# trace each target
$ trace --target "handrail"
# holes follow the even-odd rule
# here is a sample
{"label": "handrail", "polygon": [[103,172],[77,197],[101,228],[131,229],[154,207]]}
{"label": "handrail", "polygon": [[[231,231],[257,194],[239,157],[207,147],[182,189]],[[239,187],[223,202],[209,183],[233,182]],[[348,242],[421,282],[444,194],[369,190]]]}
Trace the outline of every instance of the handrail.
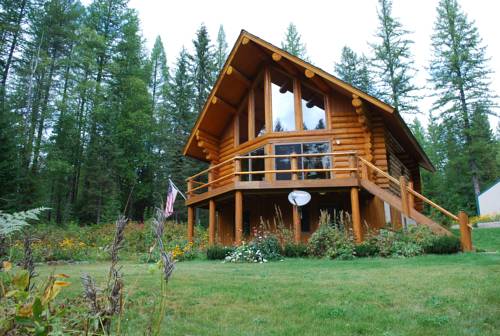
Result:
{"label": "handrail", "polygon": [[[445,215],[458,222],[459,220],[458,216],[455,215],[449,211],[435,203],[426,197],[408,186],[406,186],[406,190],[416,197],[420,199],[441,212]],[[402,186],[398,179],[395,178],[374,165],[368,161],[361,157],[358,157],[361,162],[374,170],[381,175],[387,178],[398,186]]]}
{"label": "handrail", "polygon": [[210,172],[212,170],[220,167],[234,160],[234,158],[231,158],[215,165],[211,166],[204,170],[190,177],[186,178],[185,182],[186,181],[188,181],[206,173]]}
{"label": "handrail", "polygon": [[251,155],[240,156],[236,156],[235,159],[250,159],[273,158],[280,158],[307,157],[330,156],[334,156],[353,155],[358,154],[354,151],[347,151],[345,152],[337,152],[321,153],[317,153],[295,154],[277,154],[261,155],[249,156]]}
{"label": "handrail", "polygon": [[233,174],[240,175],[252,175],[256,174],[275,173],[298,173],[319,172],[337,172],[345,171],[350,172],[358,170],[355,168],[317,168],[315,169],[299,169],[277,170],[271,170],[255,171],[251,171],[237,172]]}

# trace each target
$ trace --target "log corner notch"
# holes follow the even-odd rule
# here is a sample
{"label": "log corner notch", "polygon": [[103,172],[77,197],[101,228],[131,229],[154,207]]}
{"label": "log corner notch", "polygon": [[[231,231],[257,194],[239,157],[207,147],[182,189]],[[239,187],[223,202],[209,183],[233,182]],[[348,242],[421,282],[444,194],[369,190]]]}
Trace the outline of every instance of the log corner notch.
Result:
{"label": "log corner notch", "polygon": [[214,137],[207,133],[197,129],[196,134],[196,138],[198,142],[198,146],[202,149],[206,159],[214,164],[216,164],[219,160],[219,141]]}
{"label": "log corner notch", "polygon": [[373,135],[371,131],[371,127],[370,123],[365,106],[363,102],[360,97],[353,93],[352,98],[352,105],[354,108],[358,118],[358,121],[362,127],[365,135],[365,147],[364,145],[365,153],[365,157],[367,161],[372,162],[373,160],[373,154],[372,150],[373,146]]}

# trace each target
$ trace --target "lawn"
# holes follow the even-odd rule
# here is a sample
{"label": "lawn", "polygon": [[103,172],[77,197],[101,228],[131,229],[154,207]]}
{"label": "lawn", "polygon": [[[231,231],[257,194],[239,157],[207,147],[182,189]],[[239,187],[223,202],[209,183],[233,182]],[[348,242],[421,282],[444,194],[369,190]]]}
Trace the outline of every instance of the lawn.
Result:
{"label": "lawn", "polygon": [[[209,261],[192,261],[179,263],[169,286],[171,304],[164,322],[165,335],[427,335],[500,335],[500,254],[491,254],[465,254],[446,256],[424,256],[406,259],[360,259],[352,261],[338,261],[307,259],[293,259],[265,264],[225,264]],[[152,303],[159,290],[159,274],[151,273],[147,264],[125,264],[123,269],[128,293],[126,313],[122,325],[125,335],[142,335],[152,313]],[[108,265],[104,263],[57,266],[56,271],[70,274],[74,282],[64,295],[71,296],[81,295],[80,274],[84,272],[102,276],[106,274]],[[43,276],[55,268],[44,267],[40,269]]]}

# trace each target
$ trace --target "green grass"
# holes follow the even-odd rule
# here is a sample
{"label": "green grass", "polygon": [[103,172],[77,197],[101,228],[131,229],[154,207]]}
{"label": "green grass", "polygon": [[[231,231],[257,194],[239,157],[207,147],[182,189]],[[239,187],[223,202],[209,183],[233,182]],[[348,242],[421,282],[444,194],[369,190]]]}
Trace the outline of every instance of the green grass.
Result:
{"label": "green grass", "polygon": [[[223,264],[219,262],[197,261],[179,263],[169,284],[169,299],[171,303],[164,321],[164,335],[421,335],[500,335],[500,254],[460,254],[447,256],[425,256],[407,259],[360,259],[352,261],[339,261],[304,259],[293,259],[265,264]],[[123,269],[125,274],[126,290],[129,294],[122,329],[126,335],[143,335],[153,314],[152,307],[159,290],[159,273],[148,273],[148,265],[126,264]],[[107,272],[108,264],[59,265],[55,271],[71,274],[73,283],[64,294],[70,297],[81,295],[80,275],[83,271],[103,277]],[[42,267],[40,271],[46,276],[54,267]]]}
{"label": "green grass", "polygon": [[500,228],[475,228],[472,233],[473,239],[473,243],[475,248],[479,248],[488,251],[500,251]]}

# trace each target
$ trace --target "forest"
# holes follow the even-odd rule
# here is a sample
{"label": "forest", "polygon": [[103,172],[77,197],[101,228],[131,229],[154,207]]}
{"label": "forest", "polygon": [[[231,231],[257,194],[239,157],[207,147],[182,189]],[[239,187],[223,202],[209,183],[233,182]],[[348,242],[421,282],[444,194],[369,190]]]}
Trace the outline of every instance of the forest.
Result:
{"label": "forest", "polygon": [[[139,222],[151,216],[154,209],[165,197],[169,176],[182,191],[185,186],[185,178],[202,169],[204,164],[182,156],[183,146],[228,54],[228,46],[222,22],[216,37],[211,37],[203,23],[177,55],[166,55],[162,39],[158,36],[151,51],[147,49],[137,12],[129,7],[127,0],[93,0],[87,6],[78,0],[0,0],[0,210],[15,211],[42,206],[50,207],[44,220],[58,224],[98,224],[114,220],[121,213]],[[436,167],[436,173],[423,172],[423,191],[426,196],[454,212],[462,210],[476,214],[476,196],[500,177],[500,126],[490,124],[489,115],[498,115],[496,94],[491,90],[491,76],[486,49],[474,21],[468,17],[456,0],[440,0],[436,7],[437,15],[430,47],[433,57],[426,69],[416,69],[413,58],[411,34],[393,13],[391,0],[380,0],[377,13],[379,24],[373,36],[366,37],[371,53],[360,54],[345,45],[340,59],[332,61],[331,71],[341,79],[394,106],[410,123],[410,127]],[[312,62],[297,27],[290,22],[280,46],[289,52]],[[430,111],[419,111],[418,104],[424,89],[413,84],[416,71],[427,72],[428,89],[433,92],[434,103]],[[177,198],[177,219],[183,220],[185,216],[182,198]],[[420,122],[417,116],[427,118],[427,123]]]}

